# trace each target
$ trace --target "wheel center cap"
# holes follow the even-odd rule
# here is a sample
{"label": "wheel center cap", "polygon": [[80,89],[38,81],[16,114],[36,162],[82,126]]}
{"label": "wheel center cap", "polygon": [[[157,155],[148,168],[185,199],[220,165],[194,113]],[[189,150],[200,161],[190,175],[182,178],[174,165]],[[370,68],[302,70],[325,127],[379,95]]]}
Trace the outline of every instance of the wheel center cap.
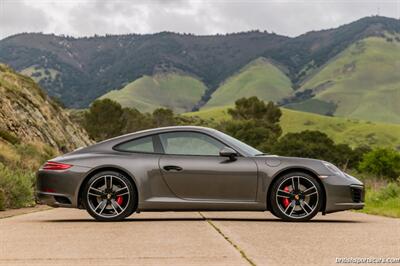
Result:
{"label": "wheel center cap", "polygon": [[294,196],[295,200],[299,200],[300,198],[301,197],[297,194]]}
{"label": "wheel center cap", "polygon": [[107,194],[107,199],[111,199],[111,194]]}

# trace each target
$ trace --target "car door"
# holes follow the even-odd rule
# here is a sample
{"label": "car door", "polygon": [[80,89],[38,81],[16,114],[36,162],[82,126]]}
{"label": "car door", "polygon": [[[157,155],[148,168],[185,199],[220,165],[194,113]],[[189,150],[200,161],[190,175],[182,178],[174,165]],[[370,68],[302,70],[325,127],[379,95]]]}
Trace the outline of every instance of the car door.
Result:
{"label": "car door", "polygon": [[206,134],[199,132],[179,131],[164,133],[159,135],[160,140],[165,153],[160,157],[159,164],[160,170],[165,181],[173,193],[178,197],[189,200],[210,200],[233,201],[255,201],[257,188],[257,167],[253,159],[245,157],[239,156],[234,160],[224,157],[219,156],[219,150],[227,145],[214,138]]}

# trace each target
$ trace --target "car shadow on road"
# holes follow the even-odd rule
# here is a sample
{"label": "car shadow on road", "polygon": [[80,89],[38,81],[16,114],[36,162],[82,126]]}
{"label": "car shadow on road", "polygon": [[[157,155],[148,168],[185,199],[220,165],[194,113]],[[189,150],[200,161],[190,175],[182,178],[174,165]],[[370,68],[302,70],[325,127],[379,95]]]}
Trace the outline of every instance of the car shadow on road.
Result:
{"label": "car shadow on road", "polygon": [[[124,223],[129,222],[164,222],[187,221],[220,221],[243,222],[266,222],[270,223],[273,222],[288,223],[292,222],[286,222],[279,219],[269,218],[220,218],[200,218],[202,217],[196,218],[181,218],[127,218],[123,220],[114,222],[120,222]],[[93,219],[87,218],[89,219],[68,219],[46,220],[40,222],[63,223],[73,223],[96,222],[100,222],[102,221],[97,221]],[[322,219],[310,220],[312,221],[302,222],[303,223],[311,223],[309,224],[318,223],[361,223],[364,221],[348,220]]]}

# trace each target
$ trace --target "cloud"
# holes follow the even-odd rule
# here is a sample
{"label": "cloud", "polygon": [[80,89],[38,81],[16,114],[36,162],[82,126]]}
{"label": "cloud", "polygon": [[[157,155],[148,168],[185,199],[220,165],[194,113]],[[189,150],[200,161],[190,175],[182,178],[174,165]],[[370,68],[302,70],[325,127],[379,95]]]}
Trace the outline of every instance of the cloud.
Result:
{"label": "cloud", "polygon": [[33,32],[45,30],[49,22],[48,18],[45,12],[33,6],[25,4],[26,3],[20,1],[0,0],[0,38],[8,36],[14,34],[22,32]]}
{"label": "cloud", "polygon": [[209,34],[244,31],[255,29],[266,30],[285,35],[295,36],[311,30],[316,30],[336,27],[363,17],[378,14],[396,18],[400,17],[400,0],[366,0],[362,1],[338,0],[307,0],[204,0],[116,0],[112,1],[100,0],[88,0],[84,1],[72,0],[38,0],[34,1],[22,0],[0,0],[0,38],[23,31],[40,31],[44,32],[77,36],[84,36],[97,34],[150,33],[166,31],[182,32],[200,34]]}

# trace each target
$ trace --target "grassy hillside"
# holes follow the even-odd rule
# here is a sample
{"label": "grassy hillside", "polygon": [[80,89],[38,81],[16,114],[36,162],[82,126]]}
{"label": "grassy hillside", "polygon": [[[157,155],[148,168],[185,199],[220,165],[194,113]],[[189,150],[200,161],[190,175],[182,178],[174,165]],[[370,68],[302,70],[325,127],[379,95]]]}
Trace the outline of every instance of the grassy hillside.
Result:
{"label": "grassy hillside", "polygon": [[212,94],[210,99],[203,108],[207,108],[232,104],[238,99],[244,97],[256,96],[261,99],[267,101],[277,101],[289,95],[292,91],[290,79],[278,68],[263,58],[258,58],[241,69],[240,72],[234,75],[228,79]]}
{"label": "grassy hillside", "polygon": [[[297,132],[305,130],[317,130],[327,133],[336,143],[345,143],[354,146],[365,144],[372,146],[389,146],[400,149],[400,125],[384,123],[378,123],[359,120],[325,116],[281,108],[283,114],[281,118],[281,125],[283,130],[283,134],[290,132]],[[185,114],[189,116],[197,116],[203,119],[214,119],[216,122],[224,119],[229,119],[229,115],[227,113],[227,107],[218,107]]]}
{"label": "grassy hillside", "polygon": [[399,36],[389,36],[388,34],[386,38],[378,37],[370,37],[355,43],[341,53],[327,64],[304,83],[301,88],[302,91],[309,89],[313,91],[315,95],[312,99],[306,101],[298,104],[292,104],[287,107],[299,110],[308,111],[324,114],[329,113],[339,116],[375,121],[395,123],[400,123],[400,77],[399,73],[400,67],[400,40]]}
{"label": "grassy hillside", "polygon": [[200,78],[208,87],[206,98],[224,81],[240,70],[245,64],[259,57],[269,58],[286,68],[293,83],[297,85],[306,77],[311,65],[313,69],[321,66],[356,41],[369,36],[379,36],[383,31],[400,33],[400,20],[393,18],[373,16],[360,19],[337,28],[310,32],[292,38],[264,31],[253,31],[203,36],[199,35],[164,32],[152,34],[133,34],[98,36],[76,38],[69,36],[57,36],[53,34],[25,33],[14,35],[0,40],[0,61],[5,62],[19,71],[33,67],[56,71],[60,74],[56,80],[41,79],[40,84],[50,95],[59,97],[67,107],[80,108],[87,107],[93,100],[115,88],[119,88],[145,75],[152,75],[157,69],[177,69]]}
{"label": "grassy hillside", "polygon": [[178,113],[191,111],[194,105],[200,100],[206,89],[206,88],[202,82],[190,76],[176,73],[162,73],[151,76],[144,76],[129,84],[120,90],[113,90],[99,98],[109,98],[118,102],[124,107],[133,107],[142,112],[150,112],[159,107],[166,107],[172,109]]}

